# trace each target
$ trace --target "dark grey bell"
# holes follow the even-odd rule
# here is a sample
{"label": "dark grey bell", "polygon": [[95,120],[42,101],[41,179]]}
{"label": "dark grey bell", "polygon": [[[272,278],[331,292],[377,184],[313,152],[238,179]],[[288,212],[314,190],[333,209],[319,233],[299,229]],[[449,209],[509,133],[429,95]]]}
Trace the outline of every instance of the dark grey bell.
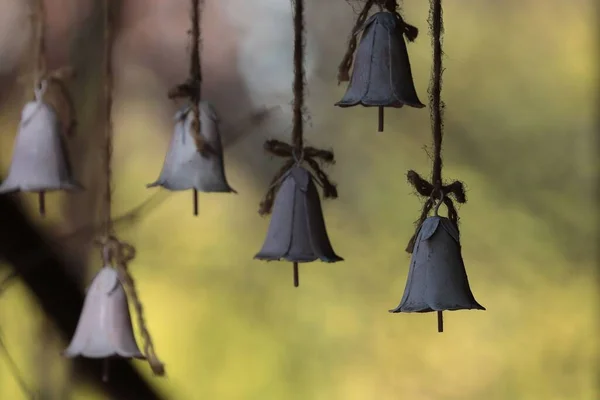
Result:
{"label": "dark grey bell", "polygon": [[203,138],[215,153],[204,156],[198,152],[192,133],[193,114],[189,106],[177,112],[175,116],[176,122],[174,133],[158,180],[146,187],[160,186],[172,191],[178,191],[194,189],[201,192],[236,192],[229,185],[225,175],[223,153],[219,129],[219,120],[213,107],[208,102],[200,101],[200,112],[201,134]]}
{"label": "dark grey bell", "polygon": [[117,271],[109,266],[104,266],[96,276],[87,292],[80,318],[73,339],[63,355],[70,358],[80,356],[88,358],[104,358],[115,357],[144,359],[145,358],[138,347],[134,337],[126,293],[119,279]]}
{"label": "dark grey bell", "polygon": [[327,234],[318,192],[310,172],[299,166],[293,166],[284,177],[275,199],[268,233],[262,248],[255,258],[268,261],[275,260],[285,260],[295,262],[311,262],[319,259],[325,262],[331,262],[344,261],[334,251],[331,245]]}
{"label": "dark grey bell", "polygon": [[399,108],[405,105],[418,108],[426,107],[418,98],[414,84],[404,36],[406,23],[396,14],[383,11],[375,14],[368,19],[359,31],[362,35],[356,51],[350,83],[344,96],[335,106],[348,107],[359,105],[370,107],[375,106],[379,107],[379,131],[383,131],[383,107],[390,107]]}
{"label": "dark grey bell", "polygon": [[27,103],[23,109],[18,133],[15,140],[11,164],[9,169],[8,176],[0,186],[0,193],[8,193],[17,191],[38,192],[61,190],[79,190],[83,187],[73,179],[59,119],[53,108],[42,100],[40,95],[38,100]]}
{"label": "dark grey bell", "polygon": [[462,257],[458,231],[454,224],[447,218],[438,216],[431,216],[424,221],[420,228],[416,238],[404,294],[398,307],[389,311],[394,313],[403,312],[425,312],[466,309],[475,309],[486,310],[475,299],[471,291]]}

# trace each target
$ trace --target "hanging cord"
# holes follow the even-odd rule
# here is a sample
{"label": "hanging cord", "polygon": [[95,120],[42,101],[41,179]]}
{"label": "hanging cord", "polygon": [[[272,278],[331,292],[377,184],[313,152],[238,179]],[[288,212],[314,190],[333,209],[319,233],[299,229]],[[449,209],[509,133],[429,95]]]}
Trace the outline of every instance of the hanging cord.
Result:
{"label": "hanging cord", "polygon": [[45,35],[45,8],[43,0],[34,0],[34,11],[32,14],[32,18],[34,18],[35,33],[34,54],[34,83],[35,87],[39,87],[46,73]]}
{"label": "hanging cord", "polygon": [[144,344],[144,354],[154,374],[158,376],[165,376],[165,366],[159,359],[154,348],[153,342],[144,317],[143,306],[138,296],[134,280],[128,271],[128,264],[135,258],[136,252],[135,248],[126,242],[120,241],[114,236],[108,236],[98,241],[103,246],[102,253],[103,259],[105,263],[116,267],[120,281],[126,289],[136,311],[137,321]]}
{"label": "hanging cord", "polygon": [[305,32],[304,21],[304,5],[303,0],[291,0],[294,10],[294,75],[293,90],[294,94],[293,113],[292,145],[275,140],[269,140],[264,143],[264,150],[278,157],[289,158],[272,180],[267,193],[260,204],[259,215],[266,215],[270,213],[276,193],[286,172],[294,165],[301,164],[304,160],[315,172],[317,181],[323,188],[323,197],[328,198],[337,198],[337,189],[335,184],[331,183],[327,175],[320,167],[316,159],[331,164],[335,162],[333,152],[312,147],[303,147],[303,115],[306,111],[304,105],[304,88],[306,84],[305,78],[304,61]]}
{"label": "hanging cord", "polygon": [[205,142],[201,134],[200,111],[199,103],[201,99],[201,84],[202,80],[200,54],[201,33],[200,29],[201,11],[204,4],[204,0],[191,0],[191,42],[190,69],[190,75],[187,81],[172,88],[168,93],[169,99],[184,98],[188,98],[191,103],[191,107],[194,117],[192,123],[192,127],[194,138],[198,152],[205,157],[209,154],[217,155],[216,150],[211,148],[209,144]]}
{"label": "hanging cord", "polygon": [[413,170],[409,170],[407,174],[408,181],[415,189],[419,195],[427,198],[423,206],[421,214],[416,223],[416,231],[411,238],[406,249],[407,253],[412,253],[417,233],[434,205],[437,198],[448,207],[448,217],[458,230],[459,217],[450,195],[459,203],[466,203],[466,197],[463,182],[455,181],[447,185],[442,184],[442,165],[443,112],[445,105],[441,99],[442,77],[443,69],[442,58],[443,52],[442,48],[443,38],[443,19],[442,0],[430,0],[430,13],[428,21],[430,26],[431,41],[433,49],[433,63],[429,91],[430,109],[434,151],[433,155],[432,178],[430,183]]}
{"label": "hanging cord", "polygon": [[107,238],[113,234],[112,215],[112,174],[113,134],[112,115],[113,93],[113,87],[114,81],[112,65],[113,39],[113,28],[111,0],[105,0],[104,27],[105,25],[104,36],[104,69],[105,111],[105,132],[104,165],[105,181],[104,208],[102,214],[103,214],[105,234]]}
{"label": "hanging cord", "polygon": [[72,136],[76,127],[76,123],[74,103],[66,85],[65,81],[74,77],[74,70],[70,67],[62,67],[52,71],[48,71],[47,67],[46,52],[46,34],[45,30],[46,12],[44,0],[34,0],[32,16],[34,29],[34,70],[33,76],[34,84],[34,88],[40,88],[45,81],[56,86],[62,99],[66,104],[68,115],[68,120],[64,127],[64,133],[68,137]]}
{"label": "hanging cord", "polygon": [[358,38],[358,33],[362,30],[366,20],[373,5],[377,4],[381,9],[385,9],[396,16],[401,24],[403,32],[407,39],[412,43],[417,37],[419,32],[417,28],[405,22],[398,11],[399,7],[397,0],[367,0],[363,8],[358,16],[354,27],[351,33],[346,52],[341,62],[338,67],[338,85],[342,82],[348,82],[350,79],[350,72],[353,62],[354,54],[356,50]]}
{"label": "hanging cord", "polygon": [[106,126],[105,135],[106,145],[104,151],[104,163],[106,178],[106,186],[103,212],[105,236],[98,242],[103,248],[103,253],[112,255],[105,262],[116,267],[121,282],[126,289],[133,302],[138,320],[138,324],[144,343],[144,353],[154,374],[160,376],[164,376],[165,372],[164,364],[160,361],[156,355],[150,334],[147,328],[143,314],[143,307],[137,293],[134,280],[128,271],[128,264],[135,256],[135,249],[132,245],[119,241],[114,235],[113,222],[111,218],[112,212],[112,177],[111,162],[113,150],[113,132],[112,125],[113,81],[112,58],[113,40],[113,20],[111,2],[114,0],[105,0],[105,70]]}

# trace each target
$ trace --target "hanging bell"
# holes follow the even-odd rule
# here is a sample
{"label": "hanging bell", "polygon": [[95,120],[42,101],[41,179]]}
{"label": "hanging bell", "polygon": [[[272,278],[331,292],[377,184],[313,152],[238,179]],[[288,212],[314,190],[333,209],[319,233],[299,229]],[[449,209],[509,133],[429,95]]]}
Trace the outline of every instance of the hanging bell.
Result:
{"label": "hanging bell", "polygon": [[341,257],[335,254],[328,237],[320,203],[319,195],[310,172],[300,166],[293,166],[284,176],[280,187],[275,198],[272,215],[266,238],[261,250],[256,254],[255,259],[270,261],[283,260],[294,262],[294,284],[298,286],[297,262],[311,262],[319,259],[325,262],[331,262],[344,261]]}
{"label": "hanging bell", "polygon": [[438,331],[443,332],[443,325],[441,312],[448,310],[474,309],[485,310],[475,299],[470,288],[467,275],[462,257],[458,231],[455,225],[447,218],[436,215],[427,218],[422,224],[417,234],[412,255],[411,262],[404,294],[398,307],[389,311],[393,313],[406,312],[438,312]]}
{"label": "hanging bell", "polygon": [[66,146],[60,122],[54,109],[42,100],[47,84],[44,80],[41,87],[35,91],[36,100],[26,104],[23,109],[18,133],[15,141],[11,163],[7,177],[0,186],[0,194],[21,191],[40,193],[40,210],[43,215],[43,193],[48,191],[63,190],[82,190],[81,185],[73,179],[67,153]]}
{"label": "hanging bell", "polygon": [[417,108],[426,107],[418,98],[413,81],[406,43],[403,36],[406,35],[409,40],[415,40],[418,31],[413,27],[405,23],[399,14],[382,11],[371,16],[359,30],[356,34],[362,31],[362,35],[356,53],[351,79],[344,97],[335,105],[341,107],[351,107],[359,104],[368,107],[374,106],[379,107],[379,132],[383,132],[383,107],[390,107],[399,108],[405,105]]}
{"label": "hanging bell", "polygon": [[177,112],[175,116],[176,124],[174,134],[158,180],[146,186],[149,187],[161,186],[172,191],[178,191],[194,189],[201,192],[236,192],[229,185],[225,175],[223,153],[219,129],[219,120],[213,107],[208,102],[200,101],[201,133],[206,143],[213,149],[215,154],[204,156],[198,152],[192,131],[193,114],[189,106]]}
{"label": "hanging bell", "polygon": [[113,357],[145,359],[136,342],[134,336],[126,294],[115,269],[109,266],[104,266],[96,276],[87,292],[80,318],[74,335],[70,344],[63,354],[70,358],[80,356],[88,358],[106,358]]}

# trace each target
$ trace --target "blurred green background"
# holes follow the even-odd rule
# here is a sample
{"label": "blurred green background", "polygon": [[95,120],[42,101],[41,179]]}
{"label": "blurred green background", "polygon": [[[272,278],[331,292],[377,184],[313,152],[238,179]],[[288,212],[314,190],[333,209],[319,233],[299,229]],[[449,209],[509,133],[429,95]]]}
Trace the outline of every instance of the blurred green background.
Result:
{"label": "blurred green background", "polygon": [[[469,203],[460,207],[463,254],[474,296],[488,310],[445,313],[445,333],[437,334],[435,314],[388,314],[403,294],[410,256],[403,251],[420,211],[420,201],[404,178],[409,168],[428,176],[431,163],[423,147],[430,145],[429,111],[408,108],[386,112],[385,133],[377,134],[376,109],[332,107],[346,89],[336,85],[336,69],[355,16],[351,7],[341,0],[329,6],[309,0],[309,46],[317,49],[309,82],[311,122],[305,138],[310,145],[333,148],[338,162],[327,170],[339,187],[340,199],[322,203],[333,248],[347,261],[334,264],[312,263],[300,267],[300,288],[293,288],[291,264],[253,261],[266,233],[269,220],[257,216],[258,203],[280,162],[262,153],[262,142],[269,136],[285,137],[289,108],[268,121],[225,149],[227,176],[239,195],[200,195],[200,217],[192,217],[191,193],[176,193],[135,223],[118,227],[120,237],[136,245],[139,254],[131,266],[158,354],[167,366],[167,378],[152,381],[170,399],[435,400],[599,400],[598,379],[597,178],[598,47],[596,10],[593,0],[445,1],[445,71],[442,97],[447,104],[444,144],[445,178],[465,181]],[[178,17],[171,30],[177,30],[178,63],[173,71],[152,66],[166,62],[155,49],[132,61],[123,49],[116,58],[114,193],[116,214],[129,210],[157,191],[144,188],[158,176],[171,132],[173,107],[164,96],[169,85],[185,77],[185,32],[187,1],[177,1]],[[68,363],[59,356],[66,343],[58,341],[24,286],[17,282],[0,294],[0,330],[4,342],[31,388],[45,387],[48,399],[103,399],[88,388],[68,381]],[[98,217],[98,194],[48,196],[49,217],[37,223],[56,237]],[[75,173],[87,187],[94,188],[99,141],[85,141],[97,113],[81,99],[98,98],[99,86],[92,67],[80,74],[78,113],[80,128],[75,146],[87,146],[87,159]],[[405,0],[404,16],[422,32],[409,49],[416,87],[422,101],[426,101],[432,54],[427,29],[428,5],[426,1]],[[13,84],[0,109],[0,165],[6,174],[27,88]],[[80,258],[86,286],[101,264],[89,237],[60,245]],[[26,399],[2,354],[0,358],[0,399]],[[238,94],[212,87],[218,112],[229,115],[227,99]],[[5,69],[7,80],[14,81],[27,62]],[[205,47],[222,39],[217,29],[205,35]],[[33,217],[37,214],[35,195],[23,194]],[[60,48],[63,43],[58,32],[47,46]],[[134,0],[122,17],[135,19]],[[152,377],[147,364],[135,362],[143,374]],[[51,63],[60,64],[67,53],[50,56]],[[148,48],[159,39],[146,29]],[[59,12],[48,6],[60,33]],[[123,23],[123,41],[134,26]],[[209,66],[204,77],[211,83]],[[263,13],[271,6],[264,0]]]}

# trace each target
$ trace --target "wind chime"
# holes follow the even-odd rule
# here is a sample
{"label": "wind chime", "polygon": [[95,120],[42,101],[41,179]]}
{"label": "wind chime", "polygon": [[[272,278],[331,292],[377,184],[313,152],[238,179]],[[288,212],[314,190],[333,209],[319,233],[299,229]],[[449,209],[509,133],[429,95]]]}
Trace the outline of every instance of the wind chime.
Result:
{"label": "wind chime", "polygon": [[[128,263],[135,258],[135,248],[129,244],[118,240],[115,235],[111,215],[112,202],[111,185],[112,176],[111,161],[113,148],[112,109],[113,76],[112,69],[112,12],[111,8],[112,0],[105,0],[105,57],[106,139],[104,151],[104,165],[106,177],[106,185],[103,210],[104,234],[98,241],[102,248],[101,252],[103,267],[94,278],[87,292],[83,307],[73,338],[64,355],[70,358],[79,356],[104,360],[104,381],[108,380],[109,359],[116,357],[146,359],[155,375],[163,376],[165,372],[164,366],[157,356],[143,316],[141,303],[138,297],[133,278],[128,271]],[[138,319],[138,323],[144,343],[144,352],[140,351],[134,336],[128,304],[127,295],[132,299]]]}
{"label": "wind chime", "polygon": [[[347,51],[338,68],[338,83],[351,81],[343,98],[334,105],[345,108],[359,105],[378,108],[378,132],[384,132],[384,107],[400,108],[406,105],[417,108],[425,107],[418,98],[414,84],[404,36],[410,42],[414,41],[419,33],[417,28],[405,22],[399,12],[396,0],[367,0],[363,9],[359,15],[349,41]],[[374,5],[378,6],[379,12],[375,13],[367,21],[367,16]],[[348,72],[352,66],[355,50],[356,54],[351,79]],[[357,37],[361,33],[360,42],[357,49]]]}
{"label": "wind chime", "polygon": [[[16,192],[38,192],[39,214],[45,217],[45,193],[58,190],[71,191],[84,189],[73,177],[67,153],[66,140],[73,134],[75,123],[73,105],[64,81],[73,75],[73,71],[67,67],[48,72],[46,66],[45,41],[45,10],[42,0],[35,0],[36,9],[32,16],[35,29],[34,64],[34,100],[27,103],[22,110],[19,128],[15,141],[8,175],[0,186],[0,194]],[[53,86],[58,89],[60,95],[69,108],[70,120],[66,124],[61,121],[55,109],[45,98]]]}
{"label": "wind chime", "polygon": [[198,216],[198,191],[212,193],[216,192],[237,193],[228,183],[225,175],[222,145],[219,126],[220,121],[214,108],[207,101],[201,101],[201,84],[202,80],[200,56],[200,11],[201,5],[199,0],[191,0],[192,10],[191,14],[192,24],[192,44],[190,62],[190,76],[186,82],[175,87],[169,91],[168,95],[170,99],[183,98],[188,98],[191,104],[178,111],[175,116],[176,123],[174,133],[158,180],[146,187],[161,186],[167,190],[174,191],[193,190],[194,215]]}
{"label": "wind chime", "polygon": [[[304,0],[292,0],[294,11],[294,36],[293,125],[291,139],[292,145],[272,139],[265,142],[264,149],[271,154],[288,159],[273,179],[259,209],[259,214],[263,216],[272,213],[267,235],[261,250],[256,254],[255,259],[270,261],[282,259],[293,263],[294,286],[299,287],[299,278],[298,263],[319,260],[326,262],[344,261],[333,250],[328,237],[315,180],[323,189],[323,197],[328,198],[337,198],[337,189],[320,167],[317,160],[332,164],[334,160],[334,153],[303,145],[304,81],[305,77],[304,64]],[[303,165],[307,164],[313,171],[316,177]]]}
{"label": "wind chime", "polygon": [[[399,305],[389,312],[395,313],[404,312],[437,312],[438,322],[438,332],[443,332],[443,311],[466,309],[486,310],[475,299],[471,291],[461,252],[457,212],[452,201],[452,197],[459,203],[466,203],[466,198],[462,182],[457,181],[444,185],[442,179],[442,162],[443,114],[444,104],[441,99],[442,63],[442,37],[443,29],[442,0],[430,0],[430,11],[429,20],[433,51],[433,63],[430,88],[430,106],[433,141],[433,162],[431,183],[424,179],[416,172],[412,170],[408,171],[407,176],[409,183],[414,187],[418,194],[426,198],[421,214],[417,222],[417,228],[408,245],[406,251],[412,254],[408,277],[404,293]],[[438,211],[442,203],[446,205],[448,212],[448,217],[439,216]],[[433,208],[433,216],[428,215]]]}

